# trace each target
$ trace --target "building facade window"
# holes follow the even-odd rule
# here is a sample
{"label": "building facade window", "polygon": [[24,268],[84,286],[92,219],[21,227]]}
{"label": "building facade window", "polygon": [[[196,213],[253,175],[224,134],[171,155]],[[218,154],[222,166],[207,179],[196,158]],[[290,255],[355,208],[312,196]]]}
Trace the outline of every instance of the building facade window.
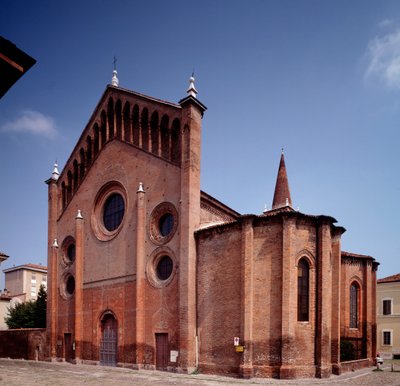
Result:
{"label": "building facade window", "polygon": [[146,265],[146,275],[147,279],[152,286],[156,288],[163,288],[169,285],[174,279],[176,272],[177,272],[176,259],[173,252],[170,248],[165,246],[155,249],[149,258]]}
{"label": "building facade window", "polygon": [[382,301],[383,315],[391,315],[392,313],[392,299],[383,299]]}
{"label": "building facade window", "polygon": [[173,264],[172,260],[169,256],[165,255],[166,256],[162,256],[158,262],[157,267],[157,275],[160,280],[166,280],[171,276],[173,269]]}
{"label": "building facade window", "polygon": [[76,244],[72,243],[68,246],[67,251],[67,257],[71,263],[75,261],[76,250],[75,245]]}
{"label": "building facade window", "polygon": [[152,212],[150,217],[149,226],[149,231],[151,239],[155,244],[161,245],[166,244],[171,240],[178,228],[178,213],[175,207],[172,203],[168,202],[163,202],[156,206]]}
{"label": "building facade window", "polygon": [[357,284],[353,283],[350,288],[350,328],[358,328],[359,326],[359,288]]}
{"label": "building facade window", "polygon": [[391,346],[392,344],[392,330],[383,330],[382,333],[382,337],[383,345]]}
{"label": "building facade window", "polygon": [[73,276],[68,276],[67,280],[66,281],[65,288],[68,295],[73,295],[73,294],[75,290],[75,280]]}
{"label": "building facade window", "polygon": [[298,266],[298,303],[297,305],[298,321],[309,321],[309,264],[304,258],[299,261]]}
{"label": "building facade window", "polygon": [[103,186],[98,193],[94,205],[94,209],[91,218],[91,225],[96,237],[102,241],[108,241],[116,237],[122,228],[123,223],[128,212],[128,202],[125,188],[118,181],[110,181]]}
{"label": "building facade window", "polygon": [[166,213],[160,218],[159,223],[159,229],[162,236],[165,237],[169,235],[172,231],[174,226],[174,216],[170,213]]}
{"label": "building facade window", "polygon": [[109,196],[105,203],[104,207],[103,220],[105,228],[109,231],[113,231],[118,228],[122,221],[124,215],[125,209],[125,205],[123,197],[119,193],[115,193]]}

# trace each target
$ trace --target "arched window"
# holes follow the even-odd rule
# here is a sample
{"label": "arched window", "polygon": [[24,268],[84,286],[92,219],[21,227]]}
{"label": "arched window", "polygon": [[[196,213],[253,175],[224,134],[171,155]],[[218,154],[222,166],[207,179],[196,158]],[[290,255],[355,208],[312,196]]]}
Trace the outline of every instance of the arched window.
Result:
{"label": "arched window", "polygon": [[180,121],[177,119],[175,119],[172,124],[171,137],[171,161],[179,165],[181,161],[181,144],[180,125]]}
{"label": "arched window", "polygon": [[303,257],[298,264],[298,303],[297,305],[298,321],[309,321],[309,264]]}
{"label": "arched window", "polygon": [[151,128],[151,149],[152,153],[158,155],[159,141],[158,121],[158,114],[156,111],[152,113],[150,126]]}
{"label": "arched window", "polygon": [[142,145],[142,149],[148,151],[149,147],[149,137],[148,118],[148,112],[147,108],[142,109],[141,118],[141,125]]}
{"label": "arched window", "polygon": [[169,122],[168,117],[167,115],[164,115],[161,120],[160,128],[161,136],[161,153],[162,157],[169,160],[170,158],[170,151],[169,137],[168,126]]}
{"label": "arched window", "polygon": [[97,123],[95,123],[93,131],[94,131],[94,158],[98,155],[100,146],[100,141],[99,134],[100,132],[99,127]]}
{"label": "arched window", "polygon": [[108,126],[108,131],[109,129],[108,138],[109,140],[113,139],[115,135],[114,126],[114,106],[113,99],[109,97],[107,114]]}
{"label": "arched window", "polygon": [[73,162],[73,192],[77,192],[76,191],[78,187],[78,178],[79,174],[78,169],[78,163],[76,159]]}
{"label": "arched window", "polygon": [[132,116],[132,133],[133,143],[138,146],[141,144],[139,144],[140,140],[139,115],[139,109],[137,105],[135,105],[133,109]]}
{"label": "arched window", "polygon": [[131,127],[130,110],[130,106],[129,102],[126,102],[124,108],[123,117],[125,118],[123,119],[124,125],[124,140],[127,142],[131,142],[131,138],[130,133],[131,135],[131,130],[130,125]]}
{"label": "arched window", "polygon": [[62,208],[64,209],[66,207],[67,203],[67,190],[65,182],[63,180],[62,185]]}
{"label": "arched window", "polygon": [[85,153],[83,148],[81,148],[80,151],[80,164],[79,168],[80,172],[79,177],[80,182],[82,181],[85,173]]}
{"label": "arched window", "polygon": [[102,110],[101,115],[101,147],[103,147],[107,140],[107,131],[106,118],[106,114],[104,110]]}
{"label": "arched window", "polygon": [[350,328],[358,328],[359,326],[359,287],[357,283],[353,283],[350,287]]}
{"label": "arched window", "polygon": [[122,105],[120,100],[118,99],[116,103],[115,109],[116,123],[116,137],[121,140],[122,138]]}
{"label": "arched window", "polygon": [[71,199],[72,195],[72,180],[73,180],[71,171],[69,170],[67,174],[67,203],[69,203]]}
{"label": "arched window", "polygon": [[89,167],[92,163],[92,138],[89,136],[87,136],[86,141],[86,159],[87,167]]}

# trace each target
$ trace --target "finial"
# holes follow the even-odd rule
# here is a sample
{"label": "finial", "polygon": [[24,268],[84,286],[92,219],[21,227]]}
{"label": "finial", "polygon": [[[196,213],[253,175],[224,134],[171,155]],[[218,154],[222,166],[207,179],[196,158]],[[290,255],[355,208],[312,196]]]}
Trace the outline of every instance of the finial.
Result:
{"label": "finial", "polygon": [[117,87],[119,86],[119,81],[117,76],[116,63],[117,60],[115,56],[114,57],[113,66],[114,66],[112,79],[111,81],[111,85]]}
{"label": "finial", "polygon": [[137,193],[145,193],[143,186],[143,184],[141,181],[139,184],[139,189],[138,187]]}
{"label": "finial", "polygon": [[286,200],[285,205],[288,206],[289,206],[289,200],[287,197]]}
{"label": "finial", "polygon": [[55,238],[53,243],[52,246],[52,247],[56,248],[60,247],[58,245],[58,242],[56,238]]}
{"label": "finial", "polygon": [[196,89],[194,84],[195,80],[194,76],[194,72],[193,70],[191,77],[189,79],[189,88],[187,89],[187,93],[191,96],[195,98],[198,92]]}
{"label": "finial", "polygon": [[83,217],[81,213],[81,210],[78,210],[76,217],[76,219],[83,219]]}
{"label": "finial", "polygon": [[284,148],[282,146],[281,151],[282,156],[284,153]]}
{"label": "finial", "polygon": [[267,204],[265,204],[264,207],[263,213],[266,213],[268,210]]}
{"label": "finial", "polygon": [[53,172],[52,173],[51,178],[52,180],[57,181],[59,177],[58,165],[57,160],[54,164]]}

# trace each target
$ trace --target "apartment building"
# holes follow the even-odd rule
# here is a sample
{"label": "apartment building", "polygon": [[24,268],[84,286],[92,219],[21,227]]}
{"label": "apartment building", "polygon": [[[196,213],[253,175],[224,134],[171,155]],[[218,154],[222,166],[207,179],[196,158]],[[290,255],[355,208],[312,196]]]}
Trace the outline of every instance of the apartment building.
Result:
{"label": "apartment building", "polygon": [[7,289],[9,295],[13,297],[17,297],[23,301],[36,300],[40,286],[43,285],[47,288],[47,267],[45,266],[33,264],[26,264],[13,267],[3,270],[5,277],[5,289]]}
{"label": "apartment building", "polygon": [[380,352],[381,356],[386,359],[400,359],[400,273],[388,277],[377,280],[377,351]]}

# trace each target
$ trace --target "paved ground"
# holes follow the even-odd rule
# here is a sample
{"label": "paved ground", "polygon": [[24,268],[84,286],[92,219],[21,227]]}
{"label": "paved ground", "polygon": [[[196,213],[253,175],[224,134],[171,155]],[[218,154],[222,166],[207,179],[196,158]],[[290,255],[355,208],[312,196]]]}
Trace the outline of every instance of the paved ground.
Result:
{"label": "paved ground", "polygon": [[[255,379],[247,380],[199,374],[195,375],[186,375],[169,373],[157,371],[134,370],[86,365],[74,365],[67,363],[54,363],[4,359],[0,359],[0,385],[12,386],[39,385],[43,386],[64,385],[80,386],[85,385],[139,385],[143,386],[156,385],[233,385],[327,385],[362,385],[366,386],[389,385],[400,386],[400,372],[391,372],[389,363],[383,365],[384,371],[375,372],[368,368],[339,376],[333,376],[329,379],[309,379],[295,380]],[[400,362],[396,367],[400,371]]]}

